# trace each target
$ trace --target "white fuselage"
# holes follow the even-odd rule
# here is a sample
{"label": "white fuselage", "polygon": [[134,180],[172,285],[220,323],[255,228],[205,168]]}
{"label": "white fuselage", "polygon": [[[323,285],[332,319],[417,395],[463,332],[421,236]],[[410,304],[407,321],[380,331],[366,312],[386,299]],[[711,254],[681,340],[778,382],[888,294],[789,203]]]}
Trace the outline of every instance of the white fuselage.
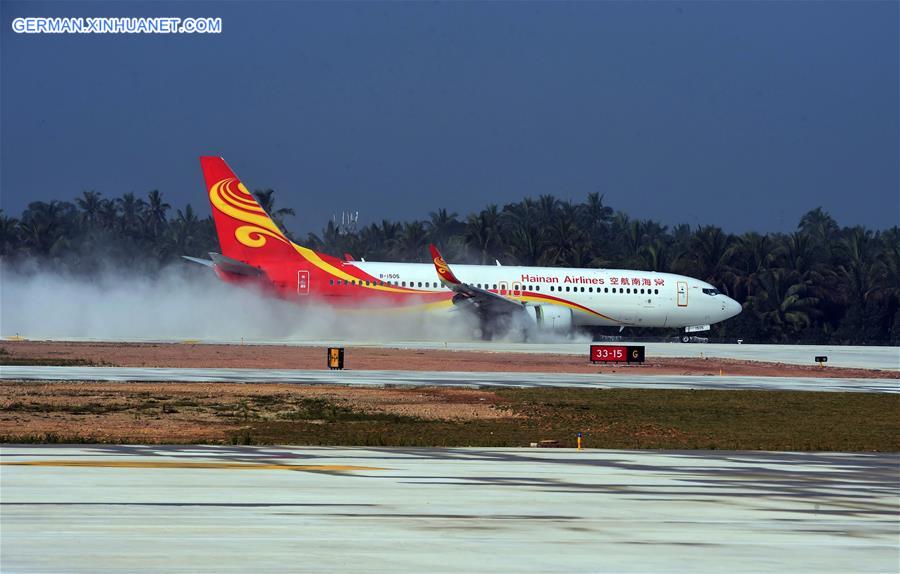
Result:
{"label": "white fuselage", "polygon": [[[470,265],[453,264],[452,269],[461,282],[531,305],[559,305],[573,309],[573,321],[578,326],[682,327],[714,324],[737,315],[741,310],[740,304],[718,291],[710,284],[693,278],[674,274],[632,270]],[[438,280],[433,265],[383,262],[352,262],[360,270],[389,284],[419,290],[424,293],[449,292]]]}

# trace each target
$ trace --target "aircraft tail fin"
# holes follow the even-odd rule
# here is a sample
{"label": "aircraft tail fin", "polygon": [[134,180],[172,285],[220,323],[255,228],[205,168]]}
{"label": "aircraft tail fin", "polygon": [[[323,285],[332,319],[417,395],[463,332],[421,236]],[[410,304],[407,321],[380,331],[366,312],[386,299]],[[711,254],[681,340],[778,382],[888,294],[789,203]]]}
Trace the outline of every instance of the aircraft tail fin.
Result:
{"label": "aircraft tail fin", "polygon": [[449,288],[454,289],[462,286],[463,284],[454,274],[434,244],[430,244],[429,248],[436,271],[442,284],[443,284]]}
{"label": "aircraft tail fin", "polygon": [[200,161],[206,184],[222,255],[233,260],[252,264],[262,261],[297,255],[291,242],[232,171],[222,157],[202,156]]}

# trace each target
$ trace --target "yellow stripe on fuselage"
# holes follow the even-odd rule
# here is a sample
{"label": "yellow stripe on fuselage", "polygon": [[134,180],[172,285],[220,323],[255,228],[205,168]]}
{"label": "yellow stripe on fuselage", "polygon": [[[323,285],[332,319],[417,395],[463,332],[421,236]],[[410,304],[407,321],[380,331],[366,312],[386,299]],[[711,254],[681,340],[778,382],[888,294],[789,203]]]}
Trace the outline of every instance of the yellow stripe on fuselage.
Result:
{"label": "yellow stripe on fuselage", "polygon": [[[362,281],[359,277],[353,276],[333,266],[321,259],[317,253],[311,249],[292,243],[296,251],[303,257],[318,268],[335,277],[350,281]],[[365,288],[395,293],[414,294],[423,292],[390,286],[372,285],[359,285]]]}

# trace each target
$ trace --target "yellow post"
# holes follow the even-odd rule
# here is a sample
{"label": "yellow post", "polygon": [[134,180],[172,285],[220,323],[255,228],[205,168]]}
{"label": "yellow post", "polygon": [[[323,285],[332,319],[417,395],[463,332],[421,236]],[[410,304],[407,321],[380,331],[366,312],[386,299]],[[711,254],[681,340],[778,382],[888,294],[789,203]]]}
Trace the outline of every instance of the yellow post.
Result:
{"label": "yellow post", "polygon": [[577,450],[582,450],[582,433],[578,431],[577,438]]}

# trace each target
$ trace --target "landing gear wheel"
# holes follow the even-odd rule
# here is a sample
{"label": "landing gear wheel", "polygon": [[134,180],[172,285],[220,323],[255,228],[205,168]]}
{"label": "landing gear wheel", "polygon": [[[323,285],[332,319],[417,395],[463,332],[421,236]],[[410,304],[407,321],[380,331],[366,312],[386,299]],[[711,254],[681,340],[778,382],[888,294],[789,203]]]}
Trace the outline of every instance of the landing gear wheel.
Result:
{"label": "landing gear wheel", "polygon": [[686,335],[682,335],[681,338],[681,342],[684,343],[689,343],[690,341],[690,336]]}

